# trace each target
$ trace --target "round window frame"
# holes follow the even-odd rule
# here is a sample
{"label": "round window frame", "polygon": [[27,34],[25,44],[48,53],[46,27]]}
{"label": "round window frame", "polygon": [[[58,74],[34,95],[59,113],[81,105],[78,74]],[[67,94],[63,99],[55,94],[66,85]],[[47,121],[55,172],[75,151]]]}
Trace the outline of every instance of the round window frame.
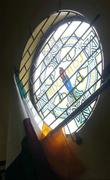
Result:
{"label": "round window frame", "polygon": [[[73,16],[71,16],[65,19],[65,18],[62,19],[52,26],[52,27],[50,26],[45,33],[41,38],[38,43],[35,49],[34,56],[33,56],[31,64],[37,64],[34,62],[36,62],[39,55],[40,55],[40,51],[43,46],[45,43],[47,39],[53,31],[54,31],[59,27],[65,23],[69,21],[79,21],[83,22],[90,24],[90,25],[93,29],[95,33],[97,36],[98,40],[100,43],[100,44],[102,51],[101,53],[103,57],[101,61],[102,67],[102,72],[104,68],[104,57],[103,52],[102,45],[100,41],[99,35],[96,30],[92,25],[91,23],[89,23],[89,22],[85,16],[79,13],[72,10],[64,10],[65,13],[66,12],[72,12],[73,14]],[[39,115],[41,119],[42,119],[40,115],[35,102],[33,94],[34,94],[32,84],[31,86],[31,82],[29,79],[29,87],[30,91],[29,92],[30,96],[30,100],[31,100],[34,106],[34,107]],[[98,96],[95,101],[93,108],[87,119],[87,120],[84,121],[83,124],[80,125],[75,132],[78,132],[81,128],[82,130],[82,128],[90,118],[96,108],[99,98],[99,96]],[[34,69],[35,68],[31,66],[29,76],[30,77],[32,76]],[[100,84],[102,83],[102,79],[101,78],[101,82]],[[53,12],[50,16],[54,14]],[[34,78],[33,76],[32,80],[32,82]],[[63,11],[63,10],[61,11],[62,13]],[[57,11],[56,13],[58,13]],[[44,18],[43,20],[45,20]],[[75,13],[77,14],[74,14]]]}

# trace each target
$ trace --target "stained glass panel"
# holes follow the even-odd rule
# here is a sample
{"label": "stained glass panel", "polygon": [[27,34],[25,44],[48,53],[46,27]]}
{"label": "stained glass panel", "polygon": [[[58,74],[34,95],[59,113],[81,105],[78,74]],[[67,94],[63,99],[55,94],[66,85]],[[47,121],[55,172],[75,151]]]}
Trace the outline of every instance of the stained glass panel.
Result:
{"label": "stained glass panel", "polygon": [[[86,22],[77,20],[68,20],[62,23],[53,30],[46,39],[43,44],[39,51],[39,55],[35,58],[34,63],[36,67],[33,77],[33,93],[37,110],[40,116],[45,123],[53,129],[57,126],[63,121],[92,94],[99,88],[101,83],[102,65],[103,56],[102,53],[102,49],[99,38],[94,27],[90,26],[90,24]],[[65,126],[65,133],[72,133],[78,129],[90,116],[92,112],[95,105],[95,103],[89,106],[75,118]]]}

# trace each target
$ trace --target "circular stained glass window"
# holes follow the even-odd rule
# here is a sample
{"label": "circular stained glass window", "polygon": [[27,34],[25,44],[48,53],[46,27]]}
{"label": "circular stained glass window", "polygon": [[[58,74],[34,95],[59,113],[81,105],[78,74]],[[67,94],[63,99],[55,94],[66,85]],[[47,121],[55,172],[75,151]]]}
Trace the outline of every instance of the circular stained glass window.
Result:
{"label": "circular stained glass window", "polygon": [[[83,16],[72,11],[62,11],[57,13],[56,23],[48,22],[51,24],[43,35],[35,51],[36,51],[33,58],[34,68],[35,69],[31,68],[31,74],[33,74],[33,86],[31,94],[33,97],[33,102],[42,121],[46,123],[51,129],[55,128],[69,116],[74,111],[100,87],[101,83],[102,68],[103,56],[102,48],[99,37],[97,33],[95,28],[88,23]],[[94,101],[76,117],[71,120],[67,125],[66,123],[64,129],[67,135],[78,130],[89,118],[92,113],[95,106],[96,101]],[[67,13],[64,17],[64,12]]]}

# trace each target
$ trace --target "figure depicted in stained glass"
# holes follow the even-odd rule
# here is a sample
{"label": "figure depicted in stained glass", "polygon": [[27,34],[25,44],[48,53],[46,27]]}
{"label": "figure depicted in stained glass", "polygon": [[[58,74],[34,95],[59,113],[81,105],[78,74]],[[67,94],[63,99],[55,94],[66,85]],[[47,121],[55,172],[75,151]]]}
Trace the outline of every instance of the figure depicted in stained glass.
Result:
{"label": "figure depicted in stained glass", "polygon": [[59,69],[59,73],[63,83],[64,83],[65,86],[69,93],[72,94],[73,88],[73,87],[70,80],[65,71],[61,66]]}

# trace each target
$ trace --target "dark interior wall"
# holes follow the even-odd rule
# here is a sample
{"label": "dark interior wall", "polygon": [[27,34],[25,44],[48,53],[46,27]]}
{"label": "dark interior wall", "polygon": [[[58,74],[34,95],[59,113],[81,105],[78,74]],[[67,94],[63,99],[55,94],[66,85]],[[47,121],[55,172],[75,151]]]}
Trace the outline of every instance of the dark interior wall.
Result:
{"label": "dark interior wall", "polygon": [[[9,1],[2,3],[0,7],[1,23],[0,33],[1,61],[0,82],[1,80],[0,97],[1,100],[0,103],[1,114],[0,119],[0,160],[6,158],[6,152],[7,138],[8,126],[10,123],[14,124],[8,135],[13,136],[17,134],[18,128],[16,118],[19,120],[18,114],[20,113],[16,111],[18,108],[16,96],[16,91],[13,84],[13,71],[14,67],[18,65],[21,59],[22,53],[26,43],[31,33],[37,24],[45,17],[53,11],[58,9],[58,0],[35,0],[29,1],[24,0],[23,2],[16,0],[13,2]],[[83,145],[80,145],[79,156],[82,160],[87,168],[88,169],[84,177],[105,178],[110,177],[109,173],[110,155],[109,156],[110,148],[110,137],[109,133],[110,121],[109,111],[110,103],[110,89],[100,97],[100,99],[93,115],[90,120],[87,124],[80,132],[81,136],[83,139]],[[92,0],[61,0],[61,7],[65,9],[69,8],[82,13],[88,18],[88,20],[92,21],[94,17],[98,14],[102,15],[95,25],[101,39],[102,44],[104,52],[105,62],[104,62],[106,66],[109,62],[109,48],[110,36],[109,34],[110,30],[110,26],[109,22],[110,18],[110,5],[109,0],[98,0],[100,1]],[[17,143],[14,147],[12,154],[17,151],[18,148]],[[14,140],[7,145],[12,146]],[[15,128],[15,133],[13,135],[13,128]],[[17,138],[20,139],[21,135]],[[21,131],[22,135],[23,133],[22,129]],[[13,112],[13,107],[15,108]]]}

